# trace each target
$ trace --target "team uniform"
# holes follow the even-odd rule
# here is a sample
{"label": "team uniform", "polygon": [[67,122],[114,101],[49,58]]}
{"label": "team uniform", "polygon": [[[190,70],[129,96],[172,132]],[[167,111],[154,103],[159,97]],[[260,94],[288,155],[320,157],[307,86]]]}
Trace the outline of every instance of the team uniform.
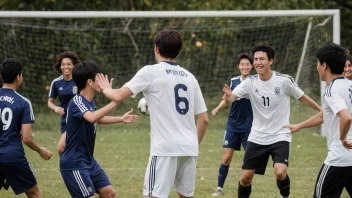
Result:
{"label": "team uniform", "polygon": [[90,123],[83,118],[84,113],[88,111],[94,112],[96,109],[95,105],[93,101],[90,102],[81,95],[77,94],[71,100],[68,105],[67,116],[66,146],[60,160],[60,170],[64,181],[72,197],[88,197],[93,196],[95,192],[98,192],[98,189],[105,187],[111,184],[107,176],[95,159],[93,158],[97,124],[95,123]]}
{"label": "team uniform", "polygon": [[[247,140],[252,126],[253,116],[251,104],[249,99],[245,98],[240,98],[233,102],[231,108],[226,126],[223,144],[223,148],[232,148],[235,150],[240,150],[242,142],[242,145],[245,150],[247,145]],[[242,81],[242,76],[238,76],[231,79],[230,86],[231,90],[234,90]]]}
{"label": "team uniform", "polygon": [[[327,138],[328,154],[320,171],[316,183],[314,197],[318,198],[323,197],[340,197],[344,187],[348,192],[351,197],[352,195],[352,150],[348,150],[345,148],[340,140],[340,118],[338,114],[341,110],[346,109],[350,112],[352,112],[352,82],[344,77],[338,77],[332,81],[325,91],[323,103],[323,111],[324,123],[328,128],[326,136]],[[350,140],[352,140],[352,130],[351,127],[346,137]]]}
{"label": "team uniform", "polygon": [[71,99],[77,92],[77,87],[73,79],[67,81],[62,77],[64,76],[60,76],[52,81],[49,93],[49,98],[51,98],[55,99],[59,96],[60,106],[60,107],[64,108],[65,113],[61,118],[61,133],[64,133],[66,130],[66,118],[67,108],[68,104]]}
{"label": "team uniform", "polygon": [[151,145],[149,163],[146,171],[143,196],[167,197],[173,185],[176,191],[185,196],[193,196],[195,182],[196,164],[198,153],[198,141],[194,115],[202,113],[207,111],[203,97],[198,83],[195,77],[188,71],[172,62],[161,62],[154,65],[145,66],[127,83],[124,86],[130,89],[135,95],[142,91],[147,101],[150,114],[151,128]]}
{"label": "team uniform", "polygon": [[33,187],[37,184],[34,174],[25,156],[22,140],[21,130],[22,124],[30,124],[34,123],[34,116],[32,107],[30,101],[12,89],[2,88],[0,90],[0,190],[3,186],[6,190],[10,185],[16,195],[25,192]]}
{"label": "team uniform", "polygon": [[296,99],[298,99],[304,95],[304,93],[295,82],[293,78],[288,75],[283,74],[273,71],[272,76],[269,80],[265,81],[261,80],[258,75],[249,76],[238,86],[233,90],[233,94],[241,98],[248,98],[251,102],[254,117],[250,135],[249,134],[247,147],[245,153],[242,169],[255,169],[257,174],[264,174],[266,169],[267,162],[270,154],[275,164],[276,163],[282,163],[288,165],[289,158],[291,137],[290,130],[286,128],[282,128],[282,126],[289,124],[290,108],[290,96],[292,96]]}

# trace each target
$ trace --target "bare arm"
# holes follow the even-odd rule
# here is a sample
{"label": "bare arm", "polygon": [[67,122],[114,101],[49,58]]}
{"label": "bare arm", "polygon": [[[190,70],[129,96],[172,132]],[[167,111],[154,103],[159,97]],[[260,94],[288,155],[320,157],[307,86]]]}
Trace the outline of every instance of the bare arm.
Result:
{"label": "bare arm", "polygon": [[132,95],[133,95],[132,91],[129,88],[125,87],[120,87],[122,88],[118,89],[107,88],[103,90],[104,95],[110,99],[111,100],[117,103],[121,103],[122,102],[126,99]]}
{"label": "bare arm", "polygon": [[83,114],[83,118],[89,122],[91,123],[95,123],[99,121],[109,113],[116,105],[116,103],[115,102],[111,102],[102,108],[98,110],[93,112],[89,111],[88,111]]}
{"label": "bare arm", "polygon": [[293,124],[282,126],[285,128],[289,128],[291,131],[291,133],[294,133],[302,129],[307,128],[313,127],[322,124],[324,122],[323,117],[323,113],[321,110],[319,113],[312,117],[307,120],[297,124]]}
{"label": "bare arm", "polygon": [[60,115],[64,115],[64,113],[65,113],[63,108],[55,105],[55,100],[54,98],[50,98],[49,96],[48,100],[47,105],[48,103],[48,107],[54,111],[56,113]]}
{"label": "bare arm", "polygon": [[43,148],[38,145],[34,142],[34,137],[33,139],[31,124],[22,124],[22,139],[23,143],[27,145],[29,148],[37,152],[43,159],[48,160],[51,158],[52,154],[52,153],[45,148]]}
{"label": "bare arm", "polygon": [[351,141],[347,139],[347,135],[351,126],[351,118],[349,113],[347,109],[344,109],[340,111],[339,110],[338,114],[340,118],[340,139],[345,147],[349,149],[352,149],[352,143]]}
{"label": "bare arm", "polygon": [[197,115],[197,130],[198,140],[198,144],[200,145],[205,134],[209,121],[207,112],[203,112],[203,113]]}
{"label": "bare arm", "polygon": [[122,117],[110,116],[105,116],[100,120],[97,122],[100,124],[112,124],[121,122],[126,123],[133,123],[137,121],[139,117],[138,115],[132,114],[133,110],[132,108],[131,110],[125,113]]}
{"label": "bare arm", "polygon": [[227,104],[225,100],[222,100],[219,104],[214,110],[213,108],[212,115],[215,116],[220,109],[222,109],[227,106]]}
{"label": "bare arm", "polygon": [[316,111],[321,111],[321,107],[313,100],[308,96],[307,95],[303,95],[300,99],[299,97],[300,102],[301,102],[305,105],[311,107],[313,109],[318,110]]}

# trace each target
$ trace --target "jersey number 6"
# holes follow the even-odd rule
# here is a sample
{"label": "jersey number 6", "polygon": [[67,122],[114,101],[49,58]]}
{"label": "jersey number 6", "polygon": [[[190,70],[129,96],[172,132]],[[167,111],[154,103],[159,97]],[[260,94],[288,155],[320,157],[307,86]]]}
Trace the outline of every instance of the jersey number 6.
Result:
{"label": "jersey number 6", "polygon": [[[175,105],[177,112],[181,114],[181,115],[185,115],[188,112],[189,108],[189,102],[186,97],[180,97],[179,94],[179,90],[182,89],[183,91],[187,91],[187,86],[183,84],[178,84],[174,87],[175,99]],[[180,103],[183,102],[184,104],[184,108],[180,108]]]}

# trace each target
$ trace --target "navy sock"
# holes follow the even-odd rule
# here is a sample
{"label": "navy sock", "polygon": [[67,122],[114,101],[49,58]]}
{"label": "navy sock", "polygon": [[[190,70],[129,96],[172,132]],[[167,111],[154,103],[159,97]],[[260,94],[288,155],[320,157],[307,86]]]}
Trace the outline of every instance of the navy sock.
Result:
{"label": "navy sock", "polygon": [[285,179],[280,181],[281,180],[277,180],[277,185],[280,191],[280,194],[284,197],[288,197],[290,194],[290,180],[288,175],[286,173],[286,177]]}
{"label": "navy sock", "polygon": [[219,170],[218,179],[218,187],[219,187],[223,188],[226,178],[228,174],[229,166],[227,166],[221,163]]}
{"label": "navy sock", "polygon": [[238,187],[238,198],[249,198],[249,197],[251,193],[251,185],[250,185],[246,187],[242,186],[239,182]]}

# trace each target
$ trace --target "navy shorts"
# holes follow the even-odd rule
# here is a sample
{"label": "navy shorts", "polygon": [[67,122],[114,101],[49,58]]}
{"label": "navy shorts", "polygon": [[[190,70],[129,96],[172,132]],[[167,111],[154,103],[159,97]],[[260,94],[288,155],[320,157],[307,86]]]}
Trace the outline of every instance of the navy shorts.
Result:
{"label": "navy shorts", "polygon": [[73,198],[81,198],[90,197],[94,195],[94,193],[98,193],[98,190],[104,187],[111,185],[111,184],[106,174],[103,169],[102,169],[98,163],[94,163],[96,164],[90,169],[72,170],[61,170],[61,174],[65,183],[66,186],[70,193]]}
{"label": "navy shorts", "polygon": [[247,146],[247,142],[249,134],[249,132],[235,132],[226,130],[224,136],[223,144],[223,148],[232,148],[239,151],[241,150],[241,143],[244,149],[245,150]]}
{"label": "navy shorts", "polygon": [[7,190],[10,185],[16,195],[23,193],[27,191],[36,185],[37,183],[33,172],[28,161],[26,160],[22,160],[24,161],[12,162],[0,162],[0,189],[3,188]]}
{"label": "navy shorts", "polygon": [[66,121],[61,121],[60,126],[61,124],[61,134],[64,134],[62,133],[66,132]]}

